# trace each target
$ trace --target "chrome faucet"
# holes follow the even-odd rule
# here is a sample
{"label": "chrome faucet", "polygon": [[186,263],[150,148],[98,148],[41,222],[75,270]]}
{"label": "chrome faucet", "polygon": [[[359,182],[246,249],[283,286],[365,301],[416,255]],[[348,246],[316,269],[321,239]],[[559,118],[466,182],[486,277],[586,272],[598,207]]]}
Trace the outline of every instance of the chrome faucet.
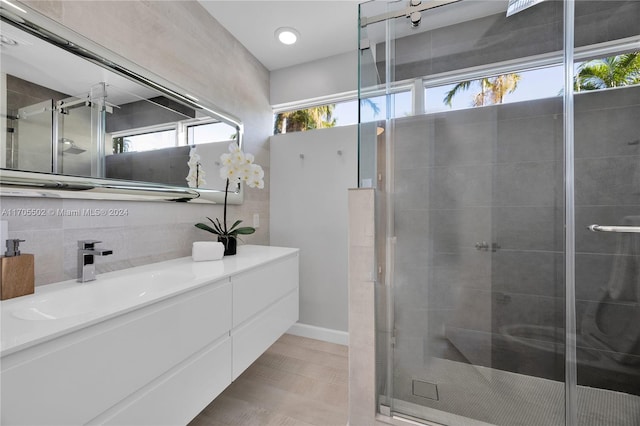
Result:
{"label": "chrome faucet", "polygon": [[96,279],[95,266],[95,261],[94,256],[102,256],[111,255],[114,251],[105,249],[95,248],[95,244],[100,243],[102,241],[90,240],[80,240],[78,243],[78,282],[88,282]]}

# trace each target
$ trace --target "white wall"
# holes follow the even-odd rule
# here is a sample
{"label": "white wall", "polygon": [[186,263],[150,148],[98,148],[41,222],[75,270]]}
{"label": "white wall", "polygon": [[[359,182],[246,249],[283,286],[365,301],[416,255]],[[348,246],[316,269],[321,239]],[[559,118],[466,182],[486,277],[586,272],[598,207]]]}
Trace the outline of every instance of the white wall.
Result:
{"label": "white wall", "polygon": [[357,186],[357,126],[348,126],[271,136],[271,182],[270,227],[272,245],[300,247],[300,331],[309,331],[308,336],[346,343],[347,319],[347,189]]}
{"label": "white wall", "polygon": [[354,47],[353,51],[311,62],[271,71],[270,76],[270,103],[274,105],[293,102],[357,90],[358,66],[358,52]]}
{"label": "white wall", "polygon": [[[357,187],[357,126],[351,126],[292,133],[271,137],[271,171],[270,236],[272,245],[300,247],[300,321],[288,332],[308,337],[348,344],[347,294],[347,188]],[[358,77],[358,53],[354,44],[354,51],[270,72],[270,101],[273,106],[357,91]],[[338,157],[337,150],[344,152]]]}

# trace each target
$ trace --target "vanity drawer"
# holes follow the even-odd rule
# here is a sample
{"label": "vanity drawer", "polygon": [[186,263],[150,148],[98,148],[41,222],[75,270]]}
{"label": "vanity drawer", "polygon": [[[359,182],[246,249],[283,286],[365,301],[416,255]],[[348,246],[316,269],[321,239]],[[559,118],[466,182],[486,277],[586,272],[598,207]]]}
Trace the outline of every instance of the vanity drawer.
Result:
{"label": "vanity drawer", "polygon": [[298,290],[296,289],[238,328],[231,331],[233,346],[233,372],[232,379],[234,380],[261,355],[298,320],[299,313]]}
{"label": "vanity drawer", "polygon": [[231,338],[225,337],[194,356],[174,371],[169,372],[146,387],[130,397],[124,402],[110,411],[117,414],[106,413],[90,423],[110,425],[173,425],[186,424],[223,391],[231,382],[232,361]]}
{"label": "vanity drawer", "polygon": [[224,280],[145,307],[3,358],[1,381],[2,409],[2,424],[84,424],[191,356],[225,335],[231,327],[231,288],[228,280]]}
{"label": "vanity drawer", "polygon": [[298,255],[296,255],[265,265],[232,277],[233,295],[233,327],[237,326],[258,313],[294,289],[298,288],[299,282]]}

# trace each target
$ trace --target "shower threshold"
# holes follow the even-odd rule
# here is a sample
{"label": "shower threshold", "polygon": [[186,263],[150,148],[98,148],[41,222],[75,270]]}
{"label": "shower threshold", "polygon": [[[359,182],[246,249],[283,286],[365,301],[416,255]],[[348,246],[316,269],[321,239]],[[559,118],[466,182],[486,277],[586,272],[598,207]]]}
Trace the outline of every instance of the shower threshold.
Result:
{"label": "shower threshold", "polygon": [[[392,412],[389,406],[380,404],[379,409],[382,414],[389,419],[400,421],[403,424],[411,425],[438,426],[496,426],[496,425],[472,419],[447,412],[398,399],[394,399],[394,411]],[[405,413],[420,414],[420,418]],[[396,422],[391,423],[396,425]]]}
{"label": "shower threshold", "polygon": [[[504,425],[515,426],[564,425],[564,383],[557,381],[438,358],[431,358],[427,375],[414,371],[414,377],[423,375],[430,382],[438,384],[440,395],[439,401],[429,399],[408,401],[399,395],[391,401],[389,397],[380,395],[380,412],[389,418],[401,417],[420,424],[437,424],[449,426],[487,426]],[[580,426],[601,426],[604,415],[608,426],[637,426],[640,419],[640,396],[586,386],[578,385],[578,418]]]}

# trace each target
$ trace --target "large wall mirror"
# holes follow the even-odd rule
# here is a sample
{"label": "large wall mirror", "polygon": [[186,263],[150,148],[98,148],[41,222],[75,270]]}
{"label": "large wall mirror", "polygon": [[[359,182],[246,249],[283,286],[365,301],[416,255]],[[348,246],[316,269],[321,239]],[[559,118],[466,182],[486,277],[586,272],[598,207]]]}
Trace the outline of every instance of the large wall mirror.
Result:
{"label": "large wall mirror", "polygon": [[[124,58],[120,57],[18,2],[2,2],[0,6],[2,21],[0,28],[0,188],[2,196],[47,196],[78,198],[141,199],[220,202],[224,198],[225,181],[219,177],[219,157],[233,141],[242,142],[242,124],[238,119],[220,110],[194,93],[188,93]],[[231,203],[242,203],[242,192],[240,186],[228,194]]]}

